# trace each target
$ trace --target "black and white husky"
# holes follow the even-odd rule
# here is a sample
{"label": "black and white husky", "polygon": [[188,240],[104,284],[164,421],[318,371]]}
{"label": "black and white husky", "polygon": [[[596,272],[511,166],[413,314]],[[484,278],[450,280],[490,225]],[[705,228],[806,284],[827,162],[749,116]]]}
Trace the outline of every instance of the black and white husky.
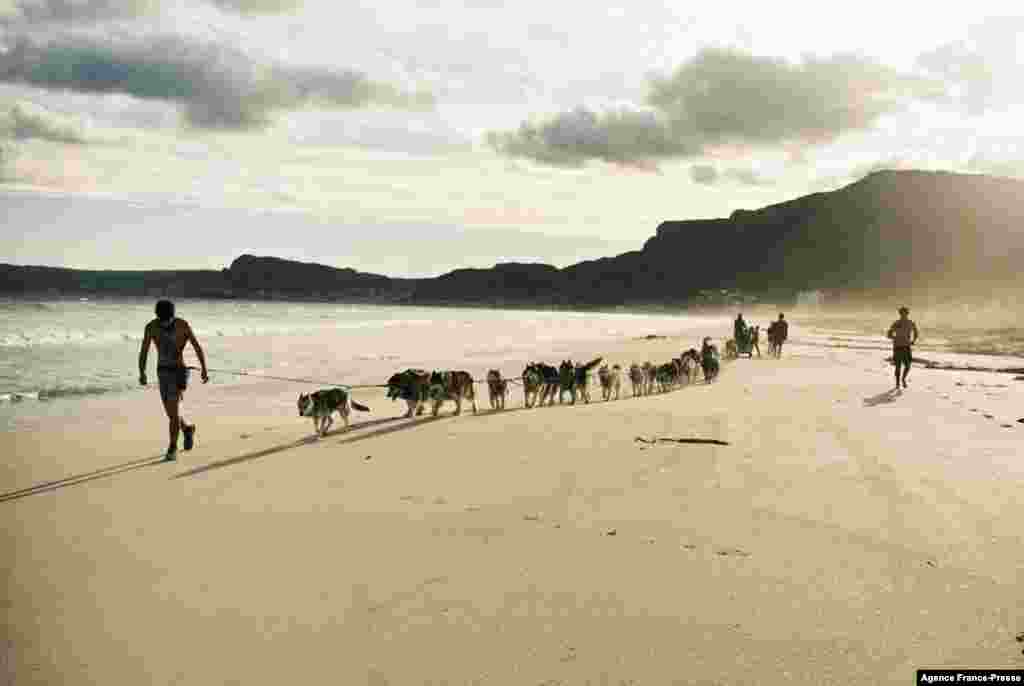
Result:
{"label": "black and white husky", "polygon": [[328,429],[333,423],[333,413],[337,411],[340,415],[347,430],[349,423],[350,406],[362,412],[370,412],[369,408],[350,399],[348,390],[341,388],[335,388],[313,392],[309,394],[300,394],[297,404],[300,417],[309,417],[313,420],[316,433],[320,436],[326,436]]}

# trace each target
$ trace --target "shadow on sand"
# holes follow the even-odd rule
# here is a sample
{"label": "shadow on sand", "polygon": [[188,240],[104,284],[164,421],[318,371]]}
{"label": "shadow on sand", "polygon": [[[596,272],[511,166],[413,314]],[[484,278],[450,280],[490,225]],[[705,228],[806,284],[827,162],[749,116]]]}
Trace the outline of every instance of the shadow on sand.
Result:
{"label": "shadow on sand", "polygon": [[[454,418],[454,413],[443,413],[436,417],[428,416],[409,418],[402,416],[372,420],[352,425],[348,431],[342,430],[329,432],[325,438],[341,436],[341,440],[337,441],[336,445],[345,445],[383,436],[395,432],[409,430],[437,421]],[[296,448],[317,443],[322,439],[311,436],[296,441],[202,465],[174,475],[172,479],[187,477],[269,456]],[[531,410],[536,408],[516,407],[496,410],[482,408],[473,416],[477,418]],[[390,426],[371,431],[362,431],[367,428],[396,422],[403,422],[395,426]],[[464,409],[463,416],[468,413]],[[359,432],[350,436],[351,432]]]}
{"label": "shadow on sand", "polygon": [[865,399],[863,401],[864,407],[874,407],[882,404],[894,402],[896,399],[902,395],[902,390],[894,388],[887,391]]}
{"label": "shadow on sand", "polygon": [[[337,441],[337,445],[344,445],[382,436],[395,432],[413,429],[428,423],[455,417],[453,411],[435,416],[423,416],[412,418],[401,416],[372,420],[351,425],[350,429],[329,432],[326,437],[343,436],[342,440]],[[202,465],[174,475],[173,479],[183,478],[265,457],[306,445],[317,443],[321,439],[311,436],[293,442]],[[473,417],[478,418],[515,412],[538,410],[537,406],[530,408],[521,406],[502,409],[481,408]],[[394,422],[403,423],[371,431],[362,431],[365,429]],[[543,407],[575,407],[567,402]],[[601,404],[605,402],[616,402],[593,398],[589,404]],[[575,406],[586,406],[588,404],[578,400]],[[464,409],[463,416],[473,413]],[[630,396],[623,395],[621,400],[628,400]],[[650,397],[665,393],[652,393]],[[354,435],[348,436],[352,432],[359,432]]]}
{"label": "shadow on sand", "polygon": [[162,456],[154,456],[135,460],[118,465],[107,467],[81,474],[71,476],[0,494],[0,502],[5,502],[29,496],[52,491],[67,487],[81,484],[149,466],[165,463]]}

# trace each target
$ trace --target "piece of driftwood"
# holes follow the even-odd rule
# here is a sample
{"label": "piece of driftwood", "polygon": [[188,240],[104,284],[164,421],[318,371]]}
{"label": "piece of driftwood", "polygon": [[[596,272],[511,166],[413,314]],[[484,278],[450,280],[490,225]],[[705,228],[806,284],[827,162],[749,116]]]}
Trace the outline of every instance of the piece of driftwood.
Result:
{"label": "piece of driftwood", "polygon": [[642,437],[636,437],[634,442],[640,442],[648,444],[655,444],[659,442],[665,442],[685,444],[706,444],[730,446],[730,443],[716,439],[698,438],[662,438],[646,439]]}

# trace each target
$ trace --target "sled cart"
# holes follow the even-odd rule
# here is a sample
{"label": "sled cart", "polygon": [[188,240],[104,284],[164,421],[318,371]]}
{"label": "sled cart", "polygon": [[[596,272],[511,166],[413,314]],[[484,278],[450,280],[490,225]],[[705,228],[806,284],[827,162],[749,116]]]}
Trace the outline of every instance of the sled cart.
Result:
{"label": "sled cart", "polygon": [[746,335],[742,336],[737,339],[730,339],[726,344],[726,358],[734,359],[742,355],[752,357],[753,351],[753,344],[752,335],[749,331]]}

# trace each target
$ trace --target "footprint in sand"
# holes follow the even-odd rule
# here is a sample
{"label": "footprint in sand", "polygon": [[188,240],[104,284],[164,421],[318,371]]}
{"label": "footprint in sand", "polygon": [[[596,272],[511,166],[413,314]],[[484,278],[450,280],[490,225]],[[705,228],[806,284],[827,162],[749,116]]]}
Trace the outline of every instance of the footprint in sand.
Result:
{"label": "footprint in sand", "polygon": [[239,435],[240,440],[241,439],[247,439],[252,437],[252,435],[247,433],[243,433]]}
{"label": "footprint in sand", "polygon": [[734,548],[730,549],[721,549],[715,551],[717,555],[722,556],[732,556],[747,557],[751,554],[746,551],[739,549]]}
{"label": "footprint in sand", "polygon": [[1011,424],[1001,424],[1000,426],[1003,428],[1013,428],[1013,425]]}
{"label": "footprint in sand", "polygon": [[985,418],[990,419],[994,419],[994,416],[986,413],[986,414],[981,415]]}

